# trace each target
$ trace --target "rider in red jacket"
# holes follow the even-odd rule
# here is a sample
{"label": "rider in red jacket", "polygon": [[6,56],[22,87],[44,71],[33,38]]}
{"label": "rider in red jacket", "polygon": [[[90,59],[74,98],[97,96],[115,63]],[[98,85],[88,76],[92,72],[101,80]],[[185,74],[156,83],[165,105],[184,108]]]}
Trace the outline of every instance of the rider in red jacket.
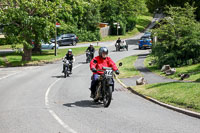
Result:
{"label": "rider in red jacket", "polygon": [[102,71],[96,71],[99,70],[103,70],[103,67],[112,67],[113,71],[115,71],[116,74],[119,74],[119,71],[116,65],[113,60],[109,57],[108,56],[108,49],[105,47],[101,47],[99,50],[99,56],[94,57],[91,61],[90,64],[90,69],[92,70],[93,74],[91,85],[91,96],[93,99],[95,95],[96,87],[98,80],[98,75],[104,74],[103,73]]}

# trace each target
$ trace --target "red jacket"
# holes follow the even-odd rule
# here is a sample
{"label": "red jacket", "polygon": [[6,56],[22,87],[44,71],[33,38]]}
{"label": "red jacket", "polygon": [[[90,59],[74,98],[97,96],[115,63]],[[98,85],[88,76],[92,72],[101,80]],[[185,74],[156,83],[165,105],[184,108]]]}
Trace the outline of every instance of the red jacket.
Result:
{"label": "red jacket", "polygon": [[[97,56],[93,58],[90,63],[90,68],[92,71],[92,68],[96,68],[97,70],[100,69],[98,70],[103,70],[102,67],[112,67],[113,71],[119,70],[118,69],[116,65],[113,60],[109,57],[104,58],[106,59],[101,58],[103,57]],[[102,71],[98,71],[95,73],[92,74],[100,74],[100,75],[104,73]],[[98,61],[96,62],[98,63],[94,63],[94,60]]]}

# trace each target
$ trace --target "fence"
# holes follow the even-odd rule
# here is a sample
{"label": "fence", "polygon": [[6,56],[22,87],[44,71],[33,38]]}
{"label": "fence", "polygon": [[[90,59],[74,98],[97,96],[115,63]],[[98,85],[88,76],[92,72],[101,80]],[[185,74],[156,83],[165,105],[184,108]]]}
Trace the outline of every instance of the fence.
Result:
{"label": "fence", "polygon": [[100,27],[100,31],[101,37],[105,37],[109,35],[110,33],[110,26],[105,27],[101,28]]}

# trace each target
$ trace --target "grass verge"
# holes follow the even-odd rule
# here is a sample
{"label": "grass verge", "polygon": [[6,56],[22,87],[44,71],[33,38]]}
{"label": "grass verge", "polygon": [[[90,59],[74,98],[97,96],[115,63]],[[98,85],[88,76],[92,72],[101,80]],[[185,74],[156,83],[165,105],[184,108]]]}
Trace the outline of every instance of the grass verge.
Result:
{"label": "grass verge", "polygon": [[139,86],[135,86],[133,87],[134,89],[135,90],[141,94],[151,97],[165,103],[180,107],[194,111],[199,112],[200,112],[200,97],[199,99],[200,93],[200,86],[199,88],[200,83],[191,83],[175,82],[171,82],[169,83],[162,83],[146,85]]}
{"label": "grass verge", "polygon": [[[3,60],[3,57],[6,58],[9,65],[10,66],[16,66],[33,65],[37,65],[43,63],[53,62],[54,61],[59,60],[63,57],[64,57],[68,50],[69,49],[57,49],[57,56],[54,55],[54,50],[46,50],[42,51],[42,52],[41,56],[40,54],[33,54],[32,57],[32,61],[27,62],[21,61],[22,59],[22,57],[20,53],[12,53],[4,55],[0,55],[0,66],[6,66],[5,60]],[[73,52],[73,53],[75,56],[85,53],[85,51],[87,47],[79,47],[75,48],[71,48]],[[96,49],[100,47],[96,46],[95,46]]]}
{"label": "grass verge", "polygon": [[13,49],[14,46],[16,48],[14,49],[23,48],[23,45],[21,44],[16,44],[16,46],[13,45],[13,48],[12,45],[0,45],[0,49]]}
{"label": "grass verge", "polygon": [[[168,83],[162,83],[152,84],[137,86],[132,87],[134,90],[141,94],[151,97],[160,101],[164,103],[183,108],[197,112],[200,112],[200,97],[199,99],[200,93],[200,83],[194,82],[195,83],[189,82],[186,83],[182,82],[172,82]],[[140,73],[136,70],[135,69],[133,65],[135,62],[137,58],[137,56],[129,56],[117,62],[123,62],[123,66],[119,68],[120,72],[119,78],[124,78],[131,77],[136,75],[140,75]],[[154,72],[159,73],[160,73],[160,69],[159,68],[158,70],[156,66],[149,66],[148,68]],[[185,71],[190,69],[190,71],[193,71],[199,68],[195,65],[193,66],[189,66],[186,70],[184,67]],[[150,56],[145,60],[145,64],[148,65],[148,62],[152,60],[154,58]],[[180,70],[183,69],[183,68],[180,68]]]}
{"label": "grass verge", "polygon": [[[176,79],[180,79],[180,77],[178,75],[182,73],[186,73],[190,74],[190,77],[184,80],[199,82],[200,82],[200,63],[198,64],[185,66],[179,67],[176,68],[176,73],[174,75],[166,76],[169,78]],[[164,76],[166,75],[162,72],[160,70],[156,65],[156,64],[150,66],[148,63],[153,60],[155,59],[153,57],[149,55],[145,60],[145,62],[144,63],[147,68],[153,72],[158,74],[162,76]]]}
{"label": "grass verge", "polygon": [[128,57],[127,57],[117,62],[117,64],[120,62],[124,63],[123,64],[123,66],[119,68],[120,74],[118,77],[119,78],[126,78],[140,75],[140,72],[134,68],[134,64],[137,58],[137,56],[130,56]]}

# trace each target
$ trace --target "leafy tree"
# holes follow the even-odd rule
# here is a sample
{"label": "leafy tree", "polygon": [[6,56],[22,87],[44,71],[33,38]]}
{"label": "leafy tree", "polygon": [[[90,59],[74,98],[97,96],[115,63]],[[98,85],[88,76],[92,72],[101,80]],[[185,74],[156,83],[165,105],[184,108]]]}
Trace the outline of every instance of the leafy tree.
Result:
{"label": "leafy tree", "polygon": [[175,6],[184,7],[185,3],[190,3],[188,4],[192,5],[197,8],[195,12],[197,20],[200,20],[200,1],[198,0],[146,0],[147,8],[148,6],[149,11],[153,13],[155,11],[157,10],[155,9],[159,9],[160,11],[164,10],[165,7],[170,5],[171,6]]}
{"label": "leafy tree", "polygon": [[[115,35],[116,33],[116,26],[115,26],[112,24],[116,22],[120,23],[121,31],[121,33],[119,34],[123,34],[122,30],[123,31],[125,31],[132,30],[135,25],[136,17],[148,11],[147,10],[145,3],[145,1],[143,0],[102,0],[101,7],[101,15],[102,21],[107,22],[111,25],[111,27],[114,31]],[[126,27],[128,27],[128,30],[126,30]]]}
{"label": "leafy tree", "polygon": [[36,40],[36,44],[42,40],[47,41],[52,33],[55,29],[55,19],[56,15],[55,10],[56,12],[59,4],[59,2],[58,1],[54,2],[50,2],[50,1],[47,2],[43,0],[28,0],[30,1],[24,0],[8,0],[3,3],[9,6],[6,7],[8,8],[1,8],[0,11],[1,18],[0,19],[0,23],[5,24],[4,31],[6,38],[11,38],[13,39],[13,43],[21,43],[23,44],[23,48],[22,61],[29,61],[31,60],[32,50],[32,40]]}
{"label": "leafy tree", "polygon": [[[100,4],[99,0],[75,0],[77,1],[71,0],[66,0],[66,3],[70,5],[72,10],[71,15],[72,16],[71,23],[71,28],[64,31],[67,32],[72,32],[76,33],[79,37],[79,40],[84,41],[90,41],[99,40],[99,30],[98,25],[100,22],[100,11],[99,13]],[[85,40],[88,39],[90,40]]]}
{"label": "leafy tree", "polygon": [[184,8],[178,7],[168,7],[168,12],[167,10],[168,17],[165,18],[162,22],[159,28],[154,31],[154,32],[158,38],[158,42],[154,45],[152,50],[152,54],[157,57],[158,61],[158,64],[160,67],[165,64],[169,64],[172,66],[186,65],[192,63],[196,63],[200,61],[200,43],[199,39],[200,31],[199,23],[195,20],[195,16],[194,14],[195,8],[194,8],[187,3]]}

